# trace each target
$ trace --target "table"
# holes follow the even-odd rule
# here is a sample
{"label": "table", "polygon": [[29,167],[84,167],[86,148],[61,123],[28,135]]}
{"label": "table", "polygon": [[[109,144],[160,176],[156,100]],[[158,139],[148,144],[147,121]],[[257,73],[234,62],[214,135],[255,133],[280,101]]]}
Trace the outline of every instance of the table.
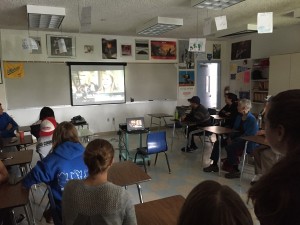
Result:
{"label": "table", "polygon": [[174,195],[176,196],[173,196],[144,203],[135,205],[135,210],[136,214],[137,222],[138,225],[147,225],[151,224],[160,225],[177,225],[178,218],[180,214],[181,209],[184,203],[185,199],[183,196],[179,195]]}
{"label": "table", "polygon": [[[217,138],[219,142],[219,157],[218,162],[219,168],[220,168],[221,168],[221,150],[222,149],[221,144],[221,135],[225,134],[229,134],[233,132],[237,132],[233,129],[219,126],[207,126],[209,127],[205,127],[201,128],[204,130],[203,135],[204,139],[205,137],[205,132],[210,132],[216,134]],[[203,141],[203,150],[204,151],[205,144]],[[203,153],[202,156],[202,165],[203,163],[203,158],[204,152]],[[221,169],[219,170],[219,177],[221,174]]]}
{"label": "table", "polygon": [[[160,130],[161,128],[161,123],[163,119],[164,122],[166,126],[167,124],[167,123],[165,119],[165,118],[169,117],[173,117],[173,115],[171,115],[163,113],[152,113],[154,114],[149,114],[147,115],[151,117],[150,128],[152,127],[152,124],[158,125]],[[153,122],[153,118],[159,119],[159,123]]]}
{"label": "table", "polygon": [[[26,205],[30,204],[29,199],[29,189],[26,189],[22,187],[22,183],[21,182],[19,183],[14,185],[8,184],[10,183],[1,184],[0,187],[0,209],[14,209],[12,208],[23,206],[26,214],[27,220],[30,221],[29,224],[31,223]],[[35,223],[34,220],[33,213],[32,215],[33,223]]]}
{"label": "table", "polygon": [[[8,147],[15,146],[24,145],[24,146],[26,150],[26,146],[31,144],[33,143],[32,136],[33,135],[24,135],[24,139],[20,139],[20,137],[14,137],[7,138],[3,138],[3,147]],[[13,140],[11,139],[16,138],[16,141],[14,142],[11,141]]]}
{"label": "table", "polygon": [[140,202],[143,203],[142,193],[142,189],[141,188],[140,183],[148,181],[152,180],[151,179],[151,177],[141,169],[141,168],[131,161],[123,161],[125,162],[121,162],[113,163],[111,167],[109,168],[108,173],[108,181],[109,181],[117,185],[126,187],[127,186],[136,184],[138,190]]}
{"label": "table", "polygon": [[[149,131],[149,129],[141,130],[127,131],[127,128],[122,126],[122,124],[120,124],[119,127],[118,136],[119,134],[119,146],[118,144],[119,150],[119,157],[120,161],[123,157],[124,160],[132,159],[135,157],[131,157],[129,150],[129,135],[138,135],[139,137],[139,146],[137,147],[143,147],[142,144],[142,136],[143,134],[147,134]],[[149,158],[147,156],[145,159],[149,160]]]}
{"label": "table", "polygon": [[270,146],[268,142],[267,143],[266,139],[264,135],[256,135],[252,136],[246,136],[240,138],[247,141],[247,142],[251,141],[249,142],[254,142],[259,144],[262,145]]}
{"label": "table", "polygon": [[227,119],[224,117],[222,117],[218,115],[210,115],[213,119],[213,124],[215,124],[215,120],[217,122],[219,122],[219,126],[223,125],[222,124],[222,122],[223,122]]}
{"label": "table", "polygon": [[[6,166],[21,165],[29,163],[31,163],[33,154],[33,150],[26,150],[26,151],[8,152],[1,152],[0,155],[0,160],[3,160],[3,164]],[[2,159],[9,158],[12,157],[11,159],[4,160]]]}
{"label": "table", "polygon": [[31,131],[31,127],[29,126],[20,126],[19,128],[18,126],[18,131],[29,132]]}

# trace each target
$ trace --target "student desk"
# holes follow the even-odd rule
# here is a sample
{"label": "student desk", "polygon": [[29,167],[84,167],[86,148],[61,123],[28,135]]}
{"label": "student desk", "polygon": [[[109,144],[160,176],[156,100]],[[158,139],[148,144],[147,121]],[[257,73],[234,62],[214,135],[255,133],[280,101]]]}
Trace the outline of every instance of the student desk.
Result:
{"label": "student desk", "polygon": [[[164,113],[152,113],[154,114],[149,114],[147,115],[151,117],[150,128],[151,130],[152,124],[160,126],[159,127],[160,130],[161,128],[161,123],[163,119],[164,122],[166,126],[167,124],[166,120],[165,118],[169,117],[173,117],[173,115],[166,114]],[[156,121],[156,122],[153,121],[153,117],[154,118],[159,120],[159,122]]]}
{"label": "student desk", "polygon": [[181,209],[184,203],[185,199],[183,196],[179,195],[169,197],[160,199],[140,204],[135,205],[135,210],[136,214],[137,222],[138,225],[147,225],[151,224],[160,225],[177,225],[178,218],[180,214]]}
{"label": "student desk", "polygon": [[226,119],[225,117],[222,117],[218,115],[210,115],[213,120],[213,124],[215,124],[215,122],[218,122],[219,124],[219,126],[221,126],[223,121],[224,123]]}
{"label": "student desk", "polygon": [[[21,137],[13,137],[7,138],[3,138],[3,147],[7,147],[18,146],[23,145],[26,150],[26,146],[31,144],[33,143],[32,136],[33,135],[24,135],[24,138],[22,139],[19,138]],[[13,141],[14,140],[16,141]]]}
{"label": "student desk", "polygon": [[29,199],[29,189],[26,189],[22,187],[22,183],[21,182],[19,183],[14,185],[8,184],[10,183],[1,184],[0,187],[0,209],[12,209],[18,207],[23,206],[25,211],[28,223],[29,224],[35,224],[33,214],[32,215],[32,222],[30,219],[28,211],[26,205],[30,204]]}
{"label": "student desk", "polygon": [[[217,138],[219,142],[219,158],[218,162],[219,168],[222,168],[221,167],[221,148],[222,150],[221,143],[221,135],[225,134],[229,134],[236,131],[234,129],[218,126],[207,126],[209,127],[204,127],[202,128],[204,132],[203,133],[203,138],[205,138],[205,132],[210,132],[216,134]],[[204,150],[205,144],[203,141],[203,152]],[[220,169],[219,170],[219,177],[221,174],[221,169]],[[202,164],[203,162],[203,156],[202,158]]]}
{"label": "student desk", "polygon": [[145,182],[151,180],[151,177],[141,169],[141,168],[131,161],[123,161],[125,162],[121,162],[113,163],[111,167],[109,168],[108,173],[108,181],[109,181],[117,185],[127,187],[127,186],[136,184],[138,190],[140,202],[143,203],[142,193],[142,189],[141,188],[140,183]]}
{"label": "student desk", "polygon": [[6,166],[21,165],[29,163],[31,163],[32,160],[33,150],[24,150],[26,151],[8,152],[1,152],[0,155],[0,160],[2,160],[4,165]]}
{"label": "student desk", "polygon": [[19,128],[18,126],[18,131],[29,132],[31,131],[31,127],[29,126],[20,126]]}

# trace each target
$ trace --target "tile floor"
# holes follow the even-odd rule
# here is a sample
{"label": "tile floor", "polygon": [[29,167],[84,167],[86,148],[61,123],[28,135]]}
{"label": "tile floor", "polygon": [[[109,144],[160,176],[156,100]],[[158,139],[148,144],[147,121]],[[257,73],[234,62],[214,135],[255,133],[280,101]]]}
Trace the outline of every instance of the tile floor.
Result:
{"label": "tile floor", "polygon": [[[167,128],[167,139],[169,147],[168,154],[172,173],[169,175],[165,158],[163,154],[159,155],[156,167],[152,162],[148,169],[148,173],[152,178],[152,180],[141,184],[142,188],[144,202],[178,194],[186,197],[193,187],[202,181],[207,180],[213,180],[229,186],[237,192],[242,197],[253,216],[254,224],[258,225],[259,224],[253,212],[253,207],[251,203],[247,203],[247,191],[250,186],[250,181],[253,174],[253,166],[248,165],[241,184],[240,183],[239,179],[225,179],[223,171],[221,177],[216,173],[204,173],[202,170],[202,147],[192,153],[183,153],[180,149],[185,145],[185,139],[182,131],[178,129],[174,139],[173,148],[171,150],[172,130]],[[40,200],[44,192],[44,188],[43,185],[39,185],[37,189],[33,189],[33,194],[35,198],[35,201],[32,200],[33,208],[36,224],[41,225],[45,225],[48,223],[41,217],[47,203],[47,196],[39,206]],[[110,141],[114,146],[116,150],[115,160],[119,162],[118,135],[99,135],[99,136]],[[212,146],[209,142],[205,142],[204,161],[204,166],[206,166],[210,163],[209,158]],[[135,185],[128,187],[128,190],[132,197],[134,204],[139,203],[138,193]],[[138,135],[129,135],[129,147],[132,149],[136,148],[139,143]],[[33,167],[38,158],[38,154],[35,154],[32,164]],[[195,138],[196,142],[199,148],[201,145],[200,138]],[[26,219],[20,224],[27,224]],[[145,135],[143,135],[143,143],[145,143]],[[20,211],[23,209],[17,209],[16,214]]]}

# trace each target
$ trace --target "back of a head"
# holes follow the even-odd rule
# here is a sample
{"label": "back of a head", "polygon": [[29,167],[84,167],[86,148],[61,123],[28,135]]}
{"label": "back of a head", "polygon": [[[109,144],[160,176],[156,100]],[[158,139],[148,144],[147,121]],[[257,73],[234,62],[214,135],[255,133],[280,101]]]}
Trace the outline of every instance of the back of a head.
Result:
{"label": "back of a head", "polygon": [[254,211],[261,225],[293,225],[300,224],[300,184],[300,153],[296,156],[288,156],[284,158],[272,167],[272,170],[267,174],[260,178],[261,179],[249,189],[248,196],[252,201],[254,205]]}
{"label": "back of a head", "polygon": [[53,133],[52,141],[53,143],[53,148],[54,148],[60,144],[65,142],[68,141],[77,143],[79,140],[78,133],[75,127],[72,123],[65,121],[59,124],[58,124]]}
{"label": "back of a head", "polygon": [[91,176],[95,175],[99,173],[106,172],[110,165],[112,164],[114,156],[114,149],[110,142],[106,140],[102,139],[95,139],[88,144],[84,153],[84,161],[87,166],[89,171],[89,175]]}
{"label": "back of a head", "polygon": [[203,182],[199,184],[191,191],[186,200],[182,208],[180,216],[178,221],[178,225],[196,225],[200,224],[211,225],[253,225],[252,218],[248,210],[239,195],[230,188],[228,186],[222,185],[214,181],[208,181]]}
{"label": "back of a head", "polygon": [[43,120],[48,117],[54,117],[55,119],[54,111],[49,107],[43,107],[40,112],[39,120]]}
{"label": "back of a head", "polygon": [[233,93],[226,93],[227,96],[230,100],[231,98],[232,103],[239,101],[238,100],[237,95]]}
{"label": "back of a head", "polygon": [[270,99],[269,104],[269,109],[267,113],[266,117],[269,122],[271,128],[275,128],[280,125],[284,127],[285,133],[284,137],[289,146],[289,150],[288,154],[292,152],[300,146],[300,128],[299,130],[300,124],[300,120],[296,119],[300,116],[300,89],[296,89],[294,90],[288,90],[280,93]]}

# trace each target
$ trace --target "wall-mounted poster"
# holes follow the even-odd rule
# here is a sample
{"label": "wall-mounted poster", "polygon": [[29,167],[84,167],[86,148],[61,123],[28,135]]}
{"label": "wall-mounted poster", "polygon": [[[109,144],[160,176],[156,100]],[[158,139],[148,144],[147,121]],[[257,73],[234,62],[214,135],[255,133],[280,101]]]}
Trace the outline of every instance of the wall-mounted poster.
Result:
{"label": "wall-mounted poster", "polygon": [[122,45],[121,44],[122,56],[131,56],[132,54],[132,50],[131,45],[124,45],[126,44]]}
{"label": "wall-mounted poster", "polygon": [[195,81],[194,72],[195,71],[179,71],[179,86],[194,86]]}
{"label": "wall-mounted poster", "polygon": [[151,41],[151,58],[154,59],[176,59],[176,41]]}
{"label": "wall-mounted poster", "polygon": [[63,36],[47,35],[47,48],[48,56],[53,57],[74,57],[75,55],[75,37],[69,36]]}
{"label": "wall-mounted poster", "polygon": [[135,59],[138,60],[149,60],[149,44],[148,40],[135,40],[135,52],[136,50]]}
{"label": "wall-mounted poster", "polygon": [[180,40],[178,41],[179,45],[179,69],[194,69],[194,53],[189,51],[188,52],[189,45],[189,41],[187,40]]}
{"label": "wall-mounted poster", "polygon": [[92,45],[84,45],[84,53],[88,54],[92,54],[94,51],[94,46]]}
{"label": "wall-mounted poster", "polygon": [[213,44],[213,59],[221,59],[221,44]]}
{"label": "wall-mounted poster", "polygon": [[102,58],[105,59],[117,59],[117,41],[116,39],[112,39],[110,40],[102,38]]}
{"label": "wall-mounted poster", "polygon": [[41,42],[41,38],[39,37],[31,37],[33,36],[29,37],[32,38],[36,43],[37,49],[33,49],[31,50],[31,54],[42,54]]}
{"label": "wall-mounted poster", "polygon": [[251,40],[245,40],[247,41],[235,42],[237,43],[232,43],[231,58],[231,60],[235,60],[242,59],[251,58]]}

